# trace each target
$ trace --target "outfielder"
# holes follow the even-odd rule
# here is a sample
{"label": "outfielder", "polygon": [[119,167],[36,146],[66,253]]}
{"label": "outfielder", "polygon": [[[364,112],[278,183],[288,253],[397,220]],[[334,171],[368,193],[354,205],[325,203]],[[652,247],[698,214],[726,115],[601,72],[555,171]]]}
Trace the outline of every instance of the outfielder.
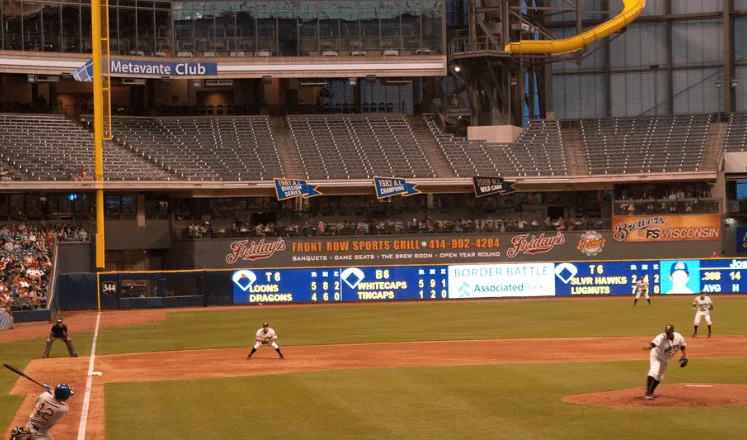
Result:
{"label": "outfielder", "polygon": [[708,328],[708,337],[712,336],[711,325],[710,311],[714,309],[712,300],[707,296],[705,292],[701,292],[699,296],[694,299],[693,304],[693,310],[697,310],[694,321],[694,332],[692,336],[696,337],[701,318],[705,318]]}
{"label": "outfielder", "polygon": [[15,428],[11,433],[11,440],[53,440],[52,435],[48,431],[63,417],[69,412],[69,407],[66,401],[74,394],[68,384],[62,383],[56,386],[53,394],[46,392],[39,395],[36,400],[35,406],[25,427],[23,426]]}
{"label": "outfielder", "polygon": [[686,367],[688,360],[686,353],[686,343],[682,335],[676,332],[673,325],[667,324],[665,327],[665,332],[660,334],[647,346],[642,349],[650,351],[650,368],[648,373],[645,399],[654,399],[654,392],[659,383],[663,380],[665,372],[668,366],[670,358],[674,357],[678,351],[682,350],[682,356],[680,359],[680,367]]}
{"label": "outfielder", "polygon": [[56,339],[60,339],[64,341],[71,357],[78,357],[71,340],[68,335],[68,329],[61,318],[58,318],[56,324],[51,327],[50,334],[46,341],[46,345],[43,358],[48,358],[50,354],[51,348],[53,343]]}
{"label": "outfielder", "polygon": [[269,344],[279,355],[280,359],[284,359],[284,355],[282,354],[280,349],[276,342],[277,338],[277,334],[273,329],[269,327],[269,323],[265,322],[262,327],[256,332],[255,341],[256,341],[252,349],[247,358],[247,359],[251,359],[252,356],[261,346]]}
{"label": "outfielder", "polygon": [[635,297],[633,306],[635,307],[638,299],[643,295],[651,307],[651,302],[649,296],[649,286],[646,275],[638,280],[635,286]]}

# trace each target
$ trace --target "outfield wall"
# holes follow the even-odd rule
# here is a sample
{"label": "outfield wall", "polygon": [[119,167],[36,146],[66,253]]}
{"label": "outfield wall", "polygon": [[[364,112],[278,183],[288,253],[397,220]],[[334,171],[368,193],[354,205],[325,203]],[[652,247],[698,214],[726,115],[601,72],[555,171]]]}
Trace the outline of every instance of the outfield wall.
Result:
{"label": "outfield wall", "polygon": [[505,264],[400,265],[372,266],[367,265],[288,269],[278,268],[253,268],[181,271],[137,272],[114,272],[95,274],[63,274],[58,277],[56,296],[60,310],[85,309],[100,307],[106,309],[252,304],[414,300],[418,301],[487,298],[633,295],[638,280],[646,280],[651,295],[691,295],[703,291],[713,294],[730,293],[747,293],[747,260],[731,259],[667,259],[661,260],[591,261],[567,261]]}

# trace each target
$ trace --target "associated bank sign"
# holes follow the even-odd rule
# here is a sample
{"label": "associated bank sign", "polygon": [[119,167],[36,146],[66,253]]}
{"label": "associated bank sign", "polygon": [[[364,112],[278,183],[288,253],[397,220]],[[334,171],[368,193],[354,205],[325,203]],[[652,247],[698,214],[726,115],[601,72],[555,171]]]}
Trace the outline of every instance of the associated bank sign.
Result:
{"label": "associated bank sign", "polygon": [[[218,72],[218,67],[217,63],[194,62],[164,62],[148,61],[126,60],[111,60],[109,72],[113,76],[131,75],[141,77],[146,77],[150,76],[157,77],[169,76],[182,77],[207,76],[215,76]],[[93,77],[93,65],[92,60],[89,60],[72,73],[73,77],[78,81],[87,82],[91,82]]]}

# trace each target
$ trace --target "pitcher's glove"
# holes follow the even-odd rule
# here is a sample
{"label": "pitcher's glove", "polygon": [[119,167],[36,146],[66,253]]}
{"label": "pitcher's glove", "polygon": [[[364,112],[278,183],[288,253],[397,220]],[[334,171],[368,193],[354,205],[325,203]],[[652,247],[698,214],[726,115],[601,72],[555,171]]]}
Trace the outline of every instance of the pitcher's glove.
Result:
{"label": "pitcher's glove", "polygon": [[689,362],[689,360],[687,357],[681,357],[679,361],[680,363],[680,367],[683,368],[687,366]]}

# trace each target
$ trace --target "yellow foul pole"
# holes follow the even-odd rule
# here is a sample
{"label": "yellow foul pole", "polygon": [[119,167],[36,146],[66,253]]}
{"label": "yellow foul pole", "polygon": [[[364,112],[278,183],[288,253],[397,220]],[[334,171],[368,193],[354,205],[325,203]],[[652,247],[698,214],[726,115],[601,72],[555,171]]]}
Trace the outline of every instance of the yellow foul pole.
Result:
{"label": "yellow foul pole", "polygon": [[93,84],[94,112],[94,147],[96,194],[96,246],[95,250],[96,270],[102,272],[105,268],[105,248],[104,237],[105,233],[104,216],[104,194],[103,187],[104,179],[103,172],[104,107],[103,84],[102,41],[101,0],[91,0],[92,44]]}

